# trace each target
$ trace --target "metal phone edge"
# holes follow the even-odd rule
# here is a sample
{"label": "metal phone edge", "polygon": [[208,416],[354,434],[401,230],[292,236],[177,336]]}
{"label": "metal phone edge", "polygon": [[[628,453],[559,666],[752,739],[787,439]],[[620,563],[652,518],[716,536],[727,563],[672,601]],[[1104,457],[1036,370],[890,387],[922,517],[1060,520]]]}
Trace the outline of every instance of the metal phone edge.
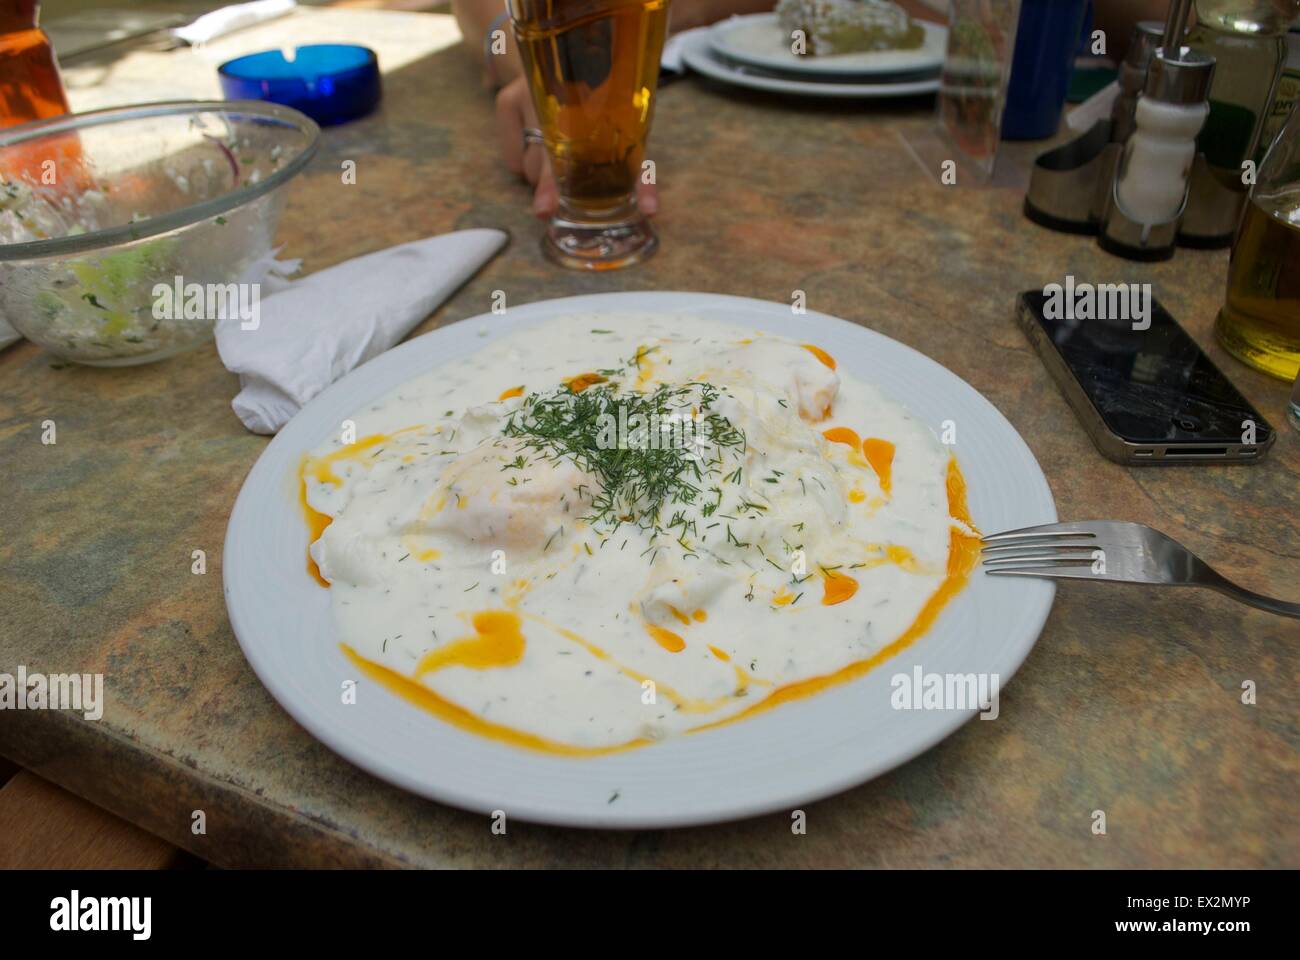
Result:
{"label": "metal phone edge", "polygon": [[[1027,301],[1027,292],[1020,292],[1016,299],[1016,322],[1030,342],[1095,446],[1107,459],[1129,466],[1166,466],[1219,463],[1245,464],[1256,463],[1264,458],[1276,439],[1276,430],[1261,417],[1261,421],[1270,429],[1265,442],[1252,445],[1238,443],[1140,444],[1131,442],[1113,432],[1081,386],[1062,356],[1055,348]],[[1221,446],[1225,448],[1224,456],[1169,456],[1167,452],[1185,446]],[[1138,456],[1138,451],[1150,451],[1149,455]]]}

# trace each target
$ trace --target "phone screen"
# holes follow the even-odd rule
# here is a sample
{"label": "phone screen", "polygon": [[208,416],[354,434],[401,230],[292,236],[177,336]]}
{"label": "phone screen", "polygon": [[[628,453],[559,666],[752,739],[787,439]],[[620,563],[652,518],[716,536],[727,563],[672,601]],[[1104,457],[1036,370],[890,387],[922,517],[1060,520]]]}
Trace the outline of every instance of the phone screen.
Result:
{"label": "phone screen", "polygon": [[1152,297],[1149,329],[1135,330],[1130,320],[1048,319],[1044,310],[1047,297],[1037,290],[1023,293],[1024,302],[1112,433],[1134,444],[1243,443],[1244,421],[1255,423],[1255,443],[1263,447],[1271,437],[1271,428],[1163,307]]}

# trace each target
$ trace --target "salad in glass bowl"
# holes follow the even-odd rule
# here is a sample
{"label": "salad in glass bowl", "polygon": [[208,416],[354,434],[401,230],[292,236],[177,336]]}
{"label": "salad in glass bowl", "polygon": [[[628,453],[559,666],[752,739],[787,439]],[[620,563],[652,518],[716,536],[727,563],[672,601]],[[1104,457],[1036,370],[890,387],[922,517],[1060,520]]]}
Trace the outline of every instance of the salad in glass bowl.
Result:
{"label": "salad in glass bowl", "polygon": [[161,359],[211,339],[214,297],[193,297],[192,291],[215,291],[225,310],[241,284],[258,283],[270,259],[274,234],[285,200],[284,185],[305,167],[319,144],[317,124],[297,111],[268,102],[161,102],[47,119],[0,132],[0,315],[25,336],[63,359],[91,365],[131,365]]}

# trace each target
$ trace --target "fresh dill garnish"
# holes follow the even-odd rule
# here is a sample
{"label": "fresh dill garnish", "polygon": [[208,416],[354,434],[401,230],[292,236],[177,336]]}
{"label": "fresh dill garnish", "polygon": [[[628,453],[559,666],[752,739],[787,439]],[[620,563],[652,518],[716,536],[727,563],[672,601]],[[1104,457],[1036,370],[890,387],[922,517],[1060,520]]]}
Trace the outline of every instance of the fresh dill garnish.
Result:
{"label": "fresh dill garnish", "polygon": [[[613,528],[626,521],[647,529],[657,526],[661,511],[670,504],[694,504],[705,489],[716,489],[703,481],[722,472],[723,461],[744,455],[746,435],[712,407],[723,392],[711,383],[692,382],[681,384],[662,384],[650,392],[619,391],[615,384],[599,384],[575,393],[565,388],[529,395],[504,423],[503,435],[516,439],[548,461],[567,459],[600,481],[596,488],[583,484],[578,495],[591,503],[591,514],[581,519]],[[636,363],[653,349],[637,350]]]}

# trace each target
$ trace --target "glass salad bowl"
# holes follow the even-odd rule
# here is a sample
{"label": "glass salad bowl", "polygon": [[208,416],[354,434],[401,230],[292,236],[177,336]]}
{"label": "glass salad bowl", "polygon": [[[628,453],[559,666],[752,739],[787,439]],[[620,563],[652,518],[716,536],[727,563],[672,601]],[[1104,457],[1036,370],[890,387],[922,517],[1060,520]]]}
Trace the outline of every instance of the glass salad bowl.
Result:
{"label": "glass salad bowl", "polygon": [[60,358],[84,364],[107,366],[146,364],[210,340],[216,316],[238,316],[258,297],[258,284],[270,263],[273,237],[285,200],[284,185],[305,167],[318,146],[319,128],[298,111],[264,101],[150,103],[53,118],[0,131],[0,318]]}

